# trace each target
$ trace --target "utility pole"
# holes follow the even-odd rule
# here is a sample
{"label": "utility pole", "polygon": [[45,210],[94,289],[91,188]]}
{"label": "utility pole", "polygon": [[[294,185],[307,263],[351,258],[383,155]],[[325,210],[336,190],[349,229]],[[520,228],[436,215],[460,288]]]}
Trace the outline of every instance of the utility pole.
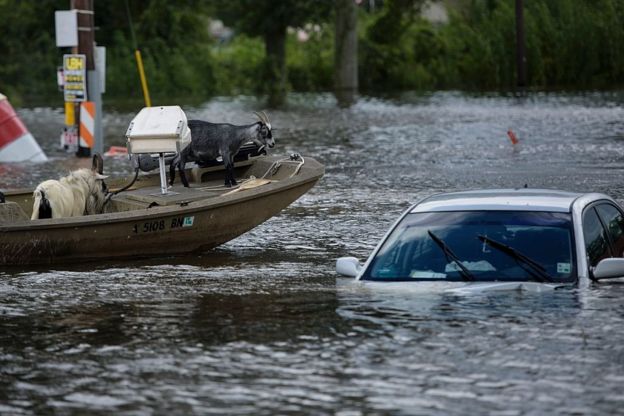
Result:
{"label": "utility pole", "polygon": [[347,107],[353,104],[358,90],[358,64],[357,51],[358,47],[357,30],[357,6],[355,0],[336,0],[336,7],[335,36],[335,48],[334,71],[335,93],[339,106],[343,107]]}
{"label": "utility pole", "polygon": [[516,24],[516,53],[517,75],[517,82],[516,84],[521,90],[527,86],[526,77],[526,59],[525,46],[524,23],[524,13],[523,0],[515,0]]}
{"label": "utility pole", "polygon": [[[92,150],[97,153],[103,153],[102,125],[101,121],[102,115],[102,105],[99,70],[95,64],[95,44],[94,21],[94,0],[70,0],[70,8],[77,11],[78,46],[73,49],[73,53],[82,54],[86,55],[87,77],[87,97],[89,101],[94,103],[95,114],[93,118],[92,134],[94,139],[93,148],[83,146],[79,143],[77,154],[79,156],[90,156]],[[78,125],[80,125],[81,104],[77,103],[76,112]],[[84,125],[85,120],[82,120]]]}

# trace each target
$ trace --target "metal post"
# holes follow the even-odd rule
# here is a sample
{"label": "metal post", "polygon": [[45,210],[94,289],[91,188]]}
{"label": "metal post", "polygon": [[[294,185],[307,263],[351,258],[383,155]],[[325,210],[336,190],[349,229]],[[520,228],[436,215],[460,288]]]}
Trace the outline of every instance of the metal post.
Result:
{"label": "metal post", "polygon": [[526,65],[525,44],[524,25],[523,0],[515,0],[516,24],[516,53],[517,75],[517,87],[523,88],[527,86],[526,79]]}
{"label": "metal post", "polygon": [[166,196],[167,192],[167,181],[165,169],[165,164],[166,166],[164,153],[159,153],[159,168],[160,172],[161,190],[161,194]]}
{"label": "metal post", "polygon": [[102,136],[103,138],[102,116],[101,118],[102,110],[102,104],[100,82],[100,75],[97,69],[93,71],[87,71],[87,87],[90,100],[95,103],[95,110],[94,129],[93,133],[94,137],[93,151],[96,153],[103,154],[103,143]]}

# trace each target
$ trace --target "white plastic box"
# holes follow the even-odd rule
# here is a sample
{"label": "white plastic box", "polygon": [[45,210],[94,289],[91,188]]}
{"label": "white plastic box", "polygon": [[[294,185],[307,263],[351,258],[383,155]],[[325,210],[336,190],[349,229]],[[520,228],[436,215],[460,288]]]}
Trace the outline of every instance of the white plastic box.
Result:
{"label": "white plastic box", "polygon": [[187,146],[191,141],[191,134],[187,124],[187,119],[183,110],[178,106],[162,106],[158,107],[145,107],[136,115],[130,124],[126,132],[127,142],[128,153],[137,154],[172,153],[179,152]]}

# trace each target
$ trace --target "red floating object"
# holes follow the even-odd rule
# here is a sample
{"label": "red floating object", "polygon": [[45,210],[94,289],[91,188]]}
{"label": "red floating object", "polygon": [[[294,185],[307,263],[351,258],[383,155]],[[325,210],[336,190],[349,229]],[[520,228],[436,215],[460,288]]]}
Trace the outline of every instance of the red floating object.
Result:
{"label": "red floating object", "polygon": [[513,145],[515,145],[519,143],[519,141],[516,136],[512,130],[508,130],[508,132],[507,133]]}
{"label": "red floating object", "polygon": [[126,147],[120,146],[111,146],[108,151],[103,155],[108,156],[113,156],[126,155],[128,154],[127,149]]}

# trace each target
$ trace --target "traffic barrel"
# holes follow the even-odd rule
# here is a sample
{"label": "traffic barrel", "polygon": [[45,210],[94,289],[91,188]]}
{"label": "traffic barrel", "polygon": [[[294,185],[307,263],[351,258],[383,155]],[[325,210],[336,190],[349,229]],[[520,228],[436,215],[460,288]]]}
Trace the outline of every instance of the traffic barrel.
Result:
{"label": "traffic barrel", "polygon": [[0,163],[30,161],[37,162],[46,161],[47,157],[36,141],[19,118],[5,95],[0,94]]}

